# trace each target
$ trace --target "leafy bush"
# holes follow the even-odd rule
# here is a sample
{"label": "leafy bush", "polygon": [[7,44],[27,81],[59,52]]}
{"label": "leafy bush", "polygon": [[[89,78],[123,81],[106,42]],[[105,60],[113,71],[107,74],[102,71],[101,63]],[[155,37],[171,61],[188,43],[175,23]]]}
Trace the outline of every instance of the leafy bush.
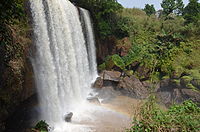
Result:
{"label": "leafy bush", "polygon": [[36,130],[42,132],[48,132],[49,130],[49,126],[44,120],[40,120],[42,121],[39,121],[33,129],[34,130]]}
{"label": "leafy bush", "polygon": [[24,4],[24,0],[1,0],[0,3],[0,23],[5,22],[7,23],[12,21],[13,23],[12,19],[21,19],[22,17],[22,20],[25,16],[23,5]]}
{"label": "leafy bush", "polygon": [[138,118],[133,120],[133,125],[129,130],[128,128],[127,132],[143,132],[162,131],[188,131],[196,132],[200,131],[200,109],[196,104],[189,100],[184,102],[183,104],[171,106],[167,111],[163,111],[155,102],[155,97],[152,96],[140,109],[139,116],[134,118]]}

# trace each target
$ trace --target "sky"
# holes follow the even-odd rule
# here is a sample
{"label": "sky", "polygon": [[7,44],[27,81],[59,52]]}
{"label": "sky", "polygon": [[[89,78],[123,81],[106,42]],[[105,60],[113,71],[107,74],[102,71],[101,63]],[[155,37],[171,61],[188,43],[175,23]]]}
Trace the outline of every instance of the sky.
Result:
{"label": "sky", "polygon": [[[157,10],[161,9],[160,2],[161,4],[162,0],[116,0],[125,7],[127,8],[131,8],[135,7],[138,8],[142,8],[142,10],[145,6],[145,4],[153,4],[156,9]],[[188,2],[188,0],[183,0],[184,4],[186,5]]]}

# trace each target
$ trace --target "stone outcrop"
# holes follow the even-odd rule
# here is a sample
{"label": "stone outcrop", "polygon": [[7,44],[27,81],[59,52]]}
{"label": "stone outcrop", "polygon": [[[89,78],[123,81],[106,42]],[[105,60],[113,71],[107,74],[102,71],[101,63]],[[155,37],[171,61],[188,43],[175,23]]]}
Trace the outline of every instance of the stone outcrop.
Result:
{"label": "stone outcrop", "polygon": [[[186,100],[190,99],[196,102],[200,103],[200,93],[198,90],[190,89],[186,87],[185,82],[186,80],[183,82],[176,79],[164,79],[154,84],[147,80],[146,81],[142,81],[132,75],[133,76],[124,76],[123,78],[120,72],[112,71],[103,71],[100,75],[100,76],[95,83],[95,87],[101,89],[99,93],[101,93],[101,98],[106,98],[112,96],[113,91],[112,90],[120,91],[121,94],[129,95],[130,96],[139,99],[143,99],[148,98],[148,97],[152,91],[156,95],[159,102],[168,106],[174,103],[181,103]],[[110,95],[106,94],[110,92]]]}
{"label": "stone outcrop", "polygon": [[106,56],[111,55],[115,53],[116,53],[116,49],[117,39],[113,36],[114,37],[109,37],[105,40],[103,40],[97,39],[96,42],[97,56],[97,60],[98,64],[99,64],[103,63],[103,59],[104,60]]}
{"label": "stone outcrop", "polygon": [[12,115],[12,114],[20,104],[21,103],[30,97],[35,93],[34,81],[34,77],[32,69],[32,67],[28,58],[29,52],[29,48],[31,44],[30,35],[28,34],[28,30],[23,32],[23,35],[21,32],[22,28],[25,28],[18,25],[5,25],[4,29],[0,31],[0,35],[2,40],[2,43],[6,43],[6,45],[0,45],[0,57],[1,55],[0,64],[0,117],[0,132],[2,127],[4,127],[3,123],[8,117]]}
{"label": "stone outcrop", "polygon": [[138,80],[135,76],[127,77],[126,75],[126,77],[122,79],[119,83],[117,87],[118,90],[122,90],[126,92],[134,97],[141,99],[147,98],[148,96],[148,92],[147,88],[145,88],[139,79]]}
{"label": "stone outcrop", "polygon": [[119,82],[120,81],[121,73],[122,72],[114,71],[103,71],[103,80],[114,81],[115,82]]}

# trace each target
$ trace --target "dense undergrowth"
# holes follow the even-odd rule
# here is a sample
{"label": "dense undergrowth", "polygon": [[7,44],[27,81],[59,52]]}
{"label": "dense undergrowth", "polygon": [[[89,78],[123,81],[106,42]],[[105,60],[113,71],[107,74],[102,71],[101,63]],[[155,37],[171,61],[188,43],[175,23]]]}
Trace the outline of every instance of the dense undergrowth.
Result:
{"label": "dense undergrowth", "polygon": [[167,110],[162,110],[155,102],[155,97],[151,96],[147,102],[140,107],[138,111],[140,112],[135,115],[133,122],[133,126],[129,129],[128,128],[127,132],[199,132],[200,130],[200,109],[196,104],[189,100],[186,101],[181,104],[177,105],[173,105]]}
{"label": "dense undergrowth", "polygon": [[[180,79],[181,77],[188,76],[194,79],[199,83],[200,75],[200,60],[199,62],[200,54],[200,28],[199,19],[198,23],[194,23],[186,24],[185,19],[181,16],[174,16],[167,19],[164,17],[156,17],[155,15],[147,16],[143,10],[137,9],[122,9],[124,10],[118,14],[123,17],[124,17],[128,20],[127,27],[129,27],[127,31],[129,35],[128,40],[118,44],[117,46],[123,48],[130,47],[130,49],[125,55],[121,55],[117,51],[116,54],[105,58],[105,62],[99,66],[99,70],[108,69],[117,69],[113,67],[118,67],[118,70],[124,71],[130,73],[130,72],[139,77],[139,79],[143,79],[147,80],[151,78],[152,74],[154,79],[160,80],[167,77],[172,78]],[[145,74],[141,75],[138,69],[139,67],[145,70]],[[130,41],[131,43],[131,48],[130,45]],[[109,59],[114,58],[116,59]]]}

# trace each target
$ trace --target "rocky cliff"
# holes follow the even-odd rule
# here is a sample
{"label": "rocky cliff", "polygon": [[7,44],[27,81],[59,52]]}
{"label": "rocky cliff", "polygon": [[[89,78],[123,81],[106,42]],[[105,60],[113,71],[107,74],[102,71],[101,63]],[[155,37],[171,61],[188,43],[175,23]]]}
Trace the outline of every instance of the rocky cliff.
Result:
{"label": "rocky cliff", "polygon": [[7,118],[12,115],[12,113],[16,110],[17,106],[27,99],[35,93],[35,89],[34,84],[32,67],[29,60],[29,49],[32,42],[31,41],[30,29],[31,29],[27,21],[21,20],[23,21],[16,20],[15,22],[13,19],[13,22],[9,24],[1,23],[0,34],[0,108],[1,106],[0,113],[0,130],[1,132],[4,128],[4,123]]}

